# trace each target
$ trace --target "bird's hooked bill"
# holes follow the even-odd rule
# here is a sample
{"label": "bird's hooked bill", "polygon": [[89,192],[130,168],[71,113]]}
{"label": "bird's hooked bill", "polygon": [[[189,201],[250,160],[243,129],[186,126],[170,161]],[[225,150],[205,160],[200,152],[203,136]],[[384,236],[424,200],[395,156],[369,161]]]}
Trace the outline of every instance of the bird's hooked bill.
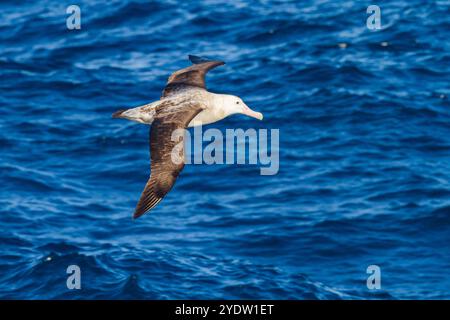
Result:
{"label": "bird's hooked bill", "polygon": [[263,118],[263,114],[259,112],[254,111],[248,107],[246,106],[243,112],[243,114],[244,114],[251,117],[255,118],[259,120],[262,120]]}

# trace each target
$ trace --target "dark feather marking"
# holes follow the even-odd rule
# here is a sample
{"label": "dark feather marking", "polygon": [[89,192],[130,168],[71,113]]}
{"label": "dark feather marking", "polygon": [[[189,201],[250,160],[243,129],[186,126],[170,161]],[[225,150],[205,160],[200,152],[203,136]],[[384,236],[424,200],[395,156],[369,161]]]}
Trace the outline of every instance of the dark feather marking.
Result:
{"label": "dark feather marking", "polygon": [[215,60],[213,61],[208,60],[195,56],[189,56],[189,59],[195,64],[188,67],[177,71],[172,74],[169,78],[165,88],[162,94],[162,97],[166,97],[174,93],[193,87],[206,89],[205,80],[205,76],[208,71],[218,66],[226,64],[222,61]]}
{"label": "dark feather marking", "polygon": [[[178,105],[171,100],[158,107],[157,114],[150,130],[151,175],[147,183],[135,210],[133,217],[137,218],[144,214],[158,204],[162,199],[172,188],[179,174],[184,167],[184,145],[179,141],[172,141],[172,134],[175,129],[186,129],[190,122],[197,114],[203,110],[203,104],[196,102],[185,102]],[[179,143],[182,147],[180,151],[182,162],[178,164],[172,161],[172,151]],[[170,112],[170,108],[179,107],[178,112]]]}

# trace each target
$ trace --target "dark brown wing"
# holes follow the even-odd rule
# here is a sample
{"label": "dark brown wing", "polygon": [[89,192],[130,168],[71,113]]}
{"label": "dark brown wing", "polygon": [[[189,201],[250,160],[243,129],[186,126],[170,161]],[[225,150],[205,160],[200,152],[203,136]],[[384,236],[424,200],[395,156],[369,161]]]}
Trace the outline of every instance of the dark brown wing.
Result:
{"label": "dark brown wing", "polygon": [[205,80],[205,76],[208,71],[218,66],[226,64],[222,61],[211,61],[195,56],[189,55],[190,61],[194,63],[192,66],[179,70],[173,73],[169,78],[165,88],[163,92],[162,97],[166,97],[170,95],[175,92],[182,90],[188,87],[197,87],[206,89]]}
{"label": "dark brown wing", "polygon": [[172,135],[176,129],[185,129],[189,123],[203,108],[201,104],[197,103],[183,102],[180,105],[173,102],[169,102],[158,106],[157,115],[151,126],[150,133],[151,175],[147,183],[135,210],[133,218],[138,218],[157,205],[172,188],[178,175],[182,170],[184,166],[184,143],[182,135],[177,135],[178,139],[172,141]]}

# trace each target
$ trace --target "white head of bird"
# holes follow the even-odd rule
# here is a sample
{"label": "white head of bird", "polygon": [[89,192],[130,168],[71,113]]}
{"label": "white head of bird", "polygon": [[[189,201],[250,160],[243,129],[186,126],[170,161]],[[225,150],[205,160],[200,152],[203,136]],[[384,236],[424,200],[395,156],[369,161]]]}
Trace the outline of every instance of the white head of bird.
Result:
{"label": "white head of bird", "polygon": [[242,114],[261,120],[263,119],[263,114],[252,110],[244,103],[242,99],[238,97],[233,95],[223,94],[216,94],[215,100],[215,104],[217,104],[225,113],[225,117],[234,114]]}

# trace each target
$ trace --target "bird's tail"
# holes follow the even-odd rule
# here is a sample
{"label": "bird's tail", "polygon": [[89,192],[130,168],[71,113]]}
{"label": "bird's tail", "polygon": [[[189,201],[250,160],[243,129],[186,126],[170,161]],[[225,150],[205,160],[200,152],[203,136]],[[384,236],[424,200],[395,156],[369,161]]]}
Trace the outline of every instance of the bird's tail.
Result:
{"label": "bird's tail", "polygon": [[132,108],[128,109],[122,109],[117,111],[112,114],[112,118],[121,118],[145,124],[150,124],[154,121],[155,110],[156,106],[161,102],[157,101],[152,103],[151,103],[137,107]]}
{"label": "bird's tail", "polygon": [[115,112],[112,114],[112,118],[122,118],[122,115],[124,111],[125,113],[126,109],[122,109],[120,110],[119,110]]}

